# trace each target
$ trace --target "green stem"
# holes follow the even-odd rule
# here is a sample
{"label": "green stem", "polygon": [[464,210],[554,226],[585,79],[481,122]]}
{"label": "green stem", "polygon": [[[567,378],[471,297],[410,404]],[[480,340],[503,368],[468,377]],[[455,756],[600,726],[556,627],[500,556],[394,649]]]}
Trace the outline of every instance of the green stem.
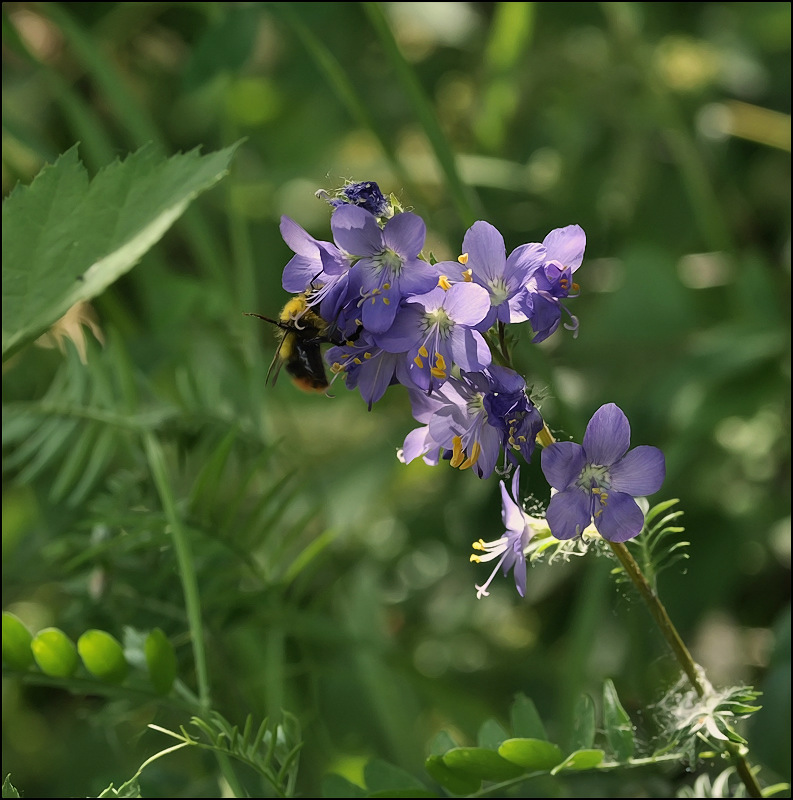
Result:
{"label": "green stem", "polygon": [[150,469],[162,503],[164,511],[170,527],[176,555],[178,570],[185,600],[185,605],[194,657],[199,701],[202,710],[208,711],[210,707],[210,692],[197,575],[186,529],[179,515],[169,481],[164,454],[157,438],[149,432],[143,437]]}

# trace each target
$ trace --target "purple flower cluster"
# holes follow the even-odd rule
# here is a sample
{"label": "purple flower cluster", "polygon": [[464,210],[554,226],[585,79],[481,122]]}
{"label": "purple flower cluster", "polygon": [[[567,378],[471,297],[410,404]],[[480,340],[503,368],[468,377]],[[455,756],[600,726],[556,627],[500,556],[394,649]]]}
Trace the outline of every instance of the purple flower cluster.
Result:
{"label": "purple flower cluster", "polygon": [[[534,344],[545,340],[558,329],[564,314],[570,319],[564,326],[577,335],[578,323],[565,304],[579,292],[573,277],[583,260],[587,236],[577,224],[555,229],[540,242],[521,244],[508,255],[502,234],[488,222],[476,221],[465,234],[458,260],[437,262],[423,255],[427,228],[422,218],[386,198],[375,182],[349,183],[332,194],[317,192],[332,208],[332,241],[316,240],[287,216],[281,219],[281,233],[295,254],[283,270],[283,289],[301,297],[300,309],[327,326],[323,339],[333,344],[324,355],[334,376],[360,392],[370,409],[394,383],[407,388],[418,427],[408,434],[398,455],[405,464],[421,457],[428,465],[447,460],[454,468],[469,469],[480,478],[515,469],[510,493],[501,482],[505,535],[491,543],[481,540],[473,546],[486,554],[472,557],[476,562],[500,558],[490,578],[477,592],[483,597],[498,568],[513,569],[519,594],[525,594],[526,551],[534,532],[541,528],[561,541],[578,536],[592,523],[604,539],[620,543],[641,533],[644,517],[634,498],[657,491],[664,478],[664,457],[655,447],[639,447],[628,452],[630,428],[623,412],[611,403],[592,416],[582,446],[570,442],[554,443],[545,428],[541,466],[554,491],[544,521],[525,514],[518,501],[519,460],[530,461],[544,423],[522,376],[503,364],[505,326],[529,323]],[[302,321],[289,319],[297,331]]]}
{"label": "purple flower cluster", "polygon": [[536,342],[547,338],[558,327],[565,308],[562,301],[577,289],[570,276],[582,263],[586,235],[577,224],[552,231],[542,243],[522,244],[507,256],[504,239],[494,226],[478,220],[464,235],[461,255],[457,260],[433,263],[422,255],[426,234],[425,222],[413,212],[395,213],[375,182],[346,185],[333,196],[319,193],[333,208],[331,222],[332,242],[316,240],[289,218],[281,218],[281,233],[295,254],[283,271],[283,288],[307,296],[307,305],[333,329],[335,345],[325,355],[335,378],[342,376],[348,388],[357,388],[370,409],[393,383],[408,387],[416,420],[423,425],[407,436],[401,455],[406,462],[420,456],[430,464],[446,458],[454,467],[470,468],[482,479],[492,474],[503,450],[505,467],[531,457],[543,420],[530,398],[525,380],[511,369],[494,365],[488,333],[494,326],[529,322]]}

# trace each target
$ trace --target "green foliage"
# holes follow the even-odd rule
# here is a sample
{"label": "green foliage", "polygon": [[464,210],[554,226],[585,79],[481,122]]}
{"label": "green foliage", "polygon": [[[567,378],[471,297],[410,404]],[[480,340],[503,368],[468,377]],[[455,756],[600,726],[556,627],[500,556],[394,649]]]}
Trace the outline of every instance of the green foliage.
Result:
{"label": "green foliage", "polygon": [[679,509],[666,513],[671,508],[678,503],[679,499],[671,499],[657,504],[647,511],[643,532],[630,543],[637,552],[636,557],[648,581],[655,589],[658,575],[676,563],[689,557],[686,548],[690,546],[689,542],[680,540],[679,536],[685,530],[683,526],[669,524],[681,517],[684,512]]}
{"label": "green foliage", "polygon": [[[299,754],[302,744],[299,722],[294,716],[284,712],[280,723],[266,718],[256,727],[251,714],[247,717],[242,729],[232,724],[216,711],[204,717],[193,716],[189,724],[198,730],[198,735],[189,734],[183,726],[178,734],[156,725],[149,725],[152,729],[170,736],[181,743],[176,747],[199,747],[236,760],[249,767],[279,796],[293,796],[297,773]],[[170,748],[158,754],[155,758],[170,752]]]}
{"label": "green foliage", "polygon": [[109,633],[99,630],[89,630],[82,634],[77,642],[77,650],[85,666],[90,673],[99,679],[113,683],[121,683],[127,675],[128,667],[121,644]]}
{"label": "green foliage", "polygon": [[33,654],[31,646],[32,635],[18,617],[8,612],[2,612],[2,661],[12,669],[21,671],[27,669],[33,662]]}
{"label": "green foliage", "polygon": [[11,782],[10,778],[10,774],[7,774],[4,779],[2,786],[2,798],[19,798],[20,796],[18,791]]}
{"label": "green foliage", "polygon": [[18,186],[3,203],[3,282],[2,299],[4,360],[55,323],[76,303],[94,298],[138,262],[180,216],[198,194],[215,184],[226,172],[237,145],[204,157],[195,151],[165,159],[151,145],[104,169],[90,181],[74,146],[49,167],[45,167],[29,186]]}
{"label": "green foliage", "polygon": [[77,650],[72,640],[61,629],[50,627],[38,632],[31,641],[31,649],[36,663],[44,674],[60,678],[67,678],[72,676],[77,670],[79,662]]}
{"label": "green foliage", "polygon": [[144,648],[146,662],[152,683],[157,692],[164,695],[170,691],[177,674],[177,661],[173,646],[160,628],[156,628],[150,632],[145,641]]}

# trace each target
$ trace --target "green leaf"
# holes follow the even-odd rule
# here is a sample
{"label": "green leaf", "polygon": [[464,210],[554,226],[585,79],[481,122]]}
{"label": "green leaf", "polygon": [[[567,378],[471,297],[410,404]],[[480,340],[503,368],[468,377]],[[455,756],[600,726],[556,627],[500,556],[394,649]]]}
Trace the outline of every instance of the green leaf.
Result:
{"label": "green leaf", "polygon": [[33,654],[31,648],[32,635],[19,618],[9,612],[2,612],[2,658],[6,665],[12,669],[23,671],[27,670],[33,662]]}
{"label": "green leaf", "polygon": [[507,739],[510,738],[508,732],[495,719],[489,718],[481,726],[478,732],[477,739],[477,744],[479,747],[493,750],[498,750],[500,744]]}
{"label": "green leaf", "polygon": [[598,765],[604,760],[605,754],[603,750],[597,749],[584,749],[572,753],[562,762],[551,770],[551,774],[555,775],[564,770],[585,770],[590,769]]}
{"label": "green leaf", "polygon": [[331,772],[322,779],[322,796],[326,798],[362,798],[367,796],[366,791],[357,785],[351,782],[342,776]]}
{"label": "green leaf", "polygon": [[128,673],[128,667],[121,644],[110,634],[101,630],[93,629],[87,631],[80,636],[77,643],[77,649],[87,670],[93,675],[101,680],[111,683],[122,683]]}
{"label": "green leaf", "polygon": [[524,771],[503,758],[494,751],[486,749],[470,747],[460,747],[449,751],[442,756],[443,763],[450,769],[471,777],[491,781],[501,781],[516,777]]}
{"label": "green leaf", "polygon": [[144,651],[151,681],[156,691],[160,694],[164,695],[169,693],[177,674],[177,662],[174,647],[161,629],[155,628],[150,633],[146,639],[144,646]]}
{"label": "green leaf", "polygon": [[462,795],[468,795],[478,791],[481,785],[481,779],[452,770],[444,762],[441,755],[430,755],[425,762],[425,767],[428,773],[435,781],[453,794]]}
{"label": "green leaf", "polygon": [[549,770],[559,763],[563,758],[563,754],[560,748],[554,744],[544,740],[529,738],[515,738],[504,741],[498,749],[498,754],[510,762],[531,771],[544,771]]}
{"label": "green leaf", "polygon": [[547,740],[547,735],[542,721],[532,700],[520,692],[516,697],[510,711],[512,730],[514,737],[529,738]]}
{"label": "green leaf", "polygon": [[102,169],[91,182],[74,146],[52,165],[44,167],[29,186],[17,186],[3,204],[2,350],[5,359],[49,328],[78,301],[92,299],[135,265],[181,215],[197,195],[217,182],[226,172],[236,145],[202,157],[196,150],[164,159],[150,145]]}
{"label": "green leaf", "polygon": [[633,728],[630,718],[620,702],[612,680],[608,679],[604,682],[603,699],[603,710],[605,734],[608,743],[617,760],[626,761],[634,754],[634,735]]}
{"label": "green leaf", "polygon": [[6,776],[3,782],[2,789],[2,798],[19,798],[20,796],[18,790],[11,784],[10,777],[10,773],[6,775]]}
{"label": "green leaf", "polygon": [[79,661],[76,647],[66,634],[58,628],[50,627],[41,631],[32,639],[31,647],[35,660],[42,672],[53,677],[70,677],[77,669]]}
{"label": "green leaf", "polygon": [[580,697],[576,704],[574,711],[573,726],[573,730],[570,745],[572,750],[582,750],[591,748],[594,742],[596,727],[594,702],[590,696],[585,694]]}

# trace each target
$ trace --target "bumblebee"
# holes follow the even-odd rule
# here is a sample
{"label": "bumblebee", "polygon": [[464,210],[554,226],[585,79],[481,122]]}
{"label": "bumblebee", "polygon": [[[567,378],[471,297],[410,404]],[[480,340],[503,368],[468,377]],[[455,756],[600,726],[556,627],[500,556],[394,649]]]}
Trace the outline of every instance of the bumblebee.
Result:
{"label": "bumblebee", "polygon": [[276,352],[267,374],[267,381],[274,385],[282,366],[288,372],[297,386],[304,391],[325,392],[329,385],[320,346],[325,343],[338,343],[327,322],[309,307],[306,293],[294,297],[285,304],[277,321],[259,314],[247,313],[277,326],[279,342]]}

